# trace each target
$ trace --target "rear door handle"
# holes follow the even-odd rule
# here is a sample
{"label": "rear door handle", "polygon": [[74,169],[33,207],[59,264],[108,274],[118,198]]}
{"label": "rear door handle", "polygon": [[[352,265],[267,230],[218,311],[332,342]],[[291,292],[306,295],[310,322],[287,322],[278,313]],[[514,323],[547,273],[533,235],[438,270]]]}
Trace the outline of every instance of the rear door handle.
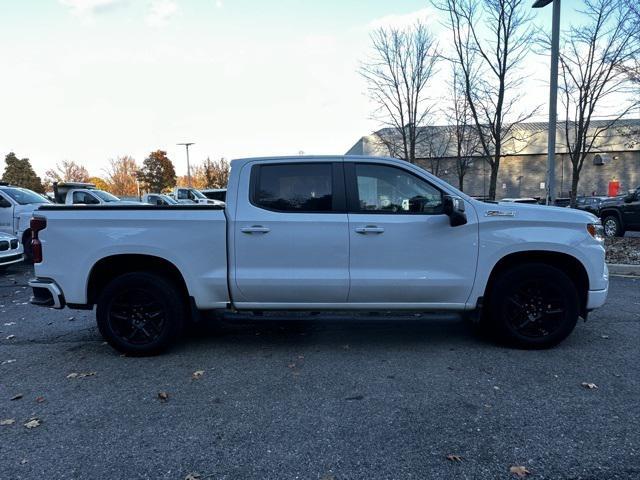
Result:
{"label": "rear door handle", "polygon": [[365,234],[380,234],[384,232],[384,228],[382,227],[377,226],[373,225],[368,225],[364,227],[356,227],[355,230],[356,233]]}
{"label": "rear door handle", "polygon": [[242,233],[252,234],[256,233],[265,234],[269,232],[271,230],[267,227],[266,227],[259,225],[254,225],[250,227],[245,227],[241,228]]}

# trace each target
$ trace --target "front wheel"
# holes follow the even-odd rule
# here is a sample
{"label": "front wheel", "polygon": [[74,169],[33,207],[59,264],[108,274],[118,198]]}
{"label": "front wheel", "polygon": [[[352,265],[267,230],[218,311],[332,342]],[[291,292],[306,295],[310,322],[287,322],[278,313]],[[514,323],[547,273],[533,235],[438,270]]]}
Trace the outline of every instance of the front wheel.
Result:
{"label": "front wheel", "polygon": [[152,355],[160,353],[170,347],[179,337],[182,332],[186,317],[186,310],[183,298],[176,286],[164,277],[142,272],[135,272],[121,275],[110,282],[103,291],[98,301],[96,314],[99,331],[108,343],[117,350],[130,355]]}
{"label": "front wheel", "polygon": [[580,309],[580,298],[574,282],[562,271],[549,265],[532,263],[514,267],[500,274],[494,284],[489,300],[488,322],[494,334],[501,340],[515,347],[531,349],[540,349],[555,346],[571,334],[576,325]]}
{"label": "front wheel", "polygon": [[603,221],[603,225],[605,236],[610,237],[620,237],[624,236],[624,231],[621,224],[620,220],[614,215],[607,215]]}

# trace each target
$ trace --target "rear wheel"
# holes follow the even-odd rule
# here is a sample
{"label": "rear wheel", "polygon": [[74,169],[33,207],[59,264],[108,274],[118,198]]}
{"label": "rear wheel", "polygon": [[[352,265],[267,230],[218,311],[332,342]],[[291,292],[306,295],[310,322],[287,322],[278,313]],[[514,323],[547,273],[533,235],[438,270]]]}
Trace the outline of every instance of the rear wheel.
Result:
{"label": "rear wheel", "polygon": [[604,232],[607,237],[620,237],[624,236],[624,231],[622,227],[621,223],[617,216],[613,215],[609,215],[604,218],[603,223]]}
{"label": "rear wheel", "polygon": [[132,355],[152,355],[160,353],[168,348],[181,336],[186,317],[186,305],[177,287],[164,277],[142,272],[134,272],[117,277],[106,286],[97,303],[97,322],[99,330],[107,342],[117,350]]}
{"label": "rear wheel", "polygon": [[498,338],[510,345],[522,348],[539,349],[552,347],[564,340],[573,330],[579,317],[580,299],[575,283],[562,271],[549,265],[532,263],[514,267],[502,273],[496,280],[489,299],[488,321],[492,331]]}

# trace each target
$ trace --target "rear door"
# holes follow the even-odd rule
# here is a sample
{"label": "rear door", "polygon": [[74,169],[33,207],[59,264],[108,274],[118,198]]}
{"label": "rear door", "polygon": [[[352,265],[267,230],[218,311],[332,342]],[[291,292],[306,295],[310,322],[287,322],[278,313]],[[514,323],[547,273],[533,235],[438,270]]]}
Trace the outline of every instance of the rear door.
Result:
{"label": "rear door", "polygon": [[467,301],[474,282],[478,252],[478,228],[476,215],[472,207],[467,207],[468,224],[451,228],[449,218],[443,211],[443,192],[436,186],[414,172],[391,164],[354,162],[345,164],[349,213],[350,259],[350,303],[386,303],[439,306],[443,308],[458,308]]}
{"label": "rear door", "polygon": [[232,226],[234,247],[234,303],[240,306],[254,303],[261,307],[324,304],[344,303],[347,299],[349,284],[349,240],[347,216],[345,206],[343,170],[341,161],[309,161],[302,162],[289,161],[250,163],[245,165],[240,175],[237,206]]}

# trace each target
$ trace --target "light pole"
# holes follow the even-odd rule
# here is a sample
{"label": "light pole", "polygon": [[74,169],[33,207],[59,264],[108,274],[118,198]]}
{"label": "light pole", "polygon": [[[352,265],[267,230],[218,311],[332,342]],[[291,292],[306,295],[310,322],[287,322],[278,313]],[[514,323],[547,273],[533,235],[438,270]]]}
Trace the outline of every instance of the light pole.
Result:
{"label": "light pole", "polygon": [[556,126],[557,118],[557,92],[558,70],[559,43],[560,25],[560,4],[561,0],[536,0],[533,5],[533,8],[541,8],[553,2],[551,54],[550,75],[549,110],[548,141],[547,182],[546,186],[547,190],[546,197],[547,205],[553,205],[555,201],[555,161],[556,139],[557,130]]}
{"label": "light pole", "polygon": [[185,143],[179,143],[176,145],[184,145],[186,148],[187,168],[187,175],[188,187],[191,187],[191,176],[190,172],[189,153],[189,146],[193,145],[195,143],[193,142],[189,142]]}

